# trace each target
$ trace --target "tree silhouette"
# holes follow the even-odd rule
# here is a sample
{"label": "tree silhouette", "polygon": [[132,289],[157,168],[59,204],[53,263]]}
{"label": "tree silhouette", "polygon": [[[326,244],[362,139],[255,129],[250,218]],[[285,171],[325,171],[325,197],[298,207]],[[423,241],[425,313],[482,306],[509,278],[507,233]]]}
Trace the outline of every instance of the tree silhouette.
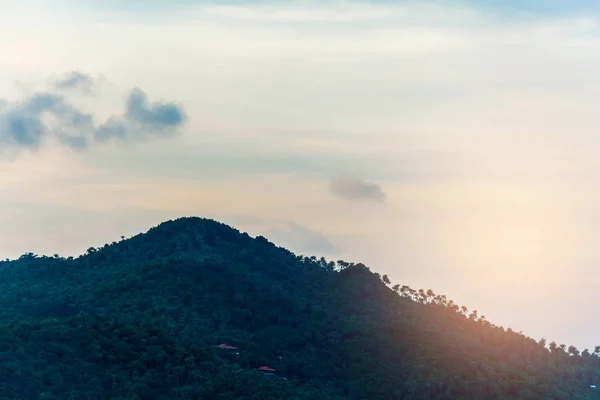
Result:
{"label": "tree silhouette", "polygon": [[[377,275],[362,263],[334,262],[321,257],[296,255],[260,237],[254,238],[216,221],[196,218],[182,218],[164,223],[130,239],[92,248],[78,258],[48,257],[27,253],[17,259],[0,262],[3,274],[0,284],[0,399],[225,399],[372,400],[406,399],[457,400],[518,399],[591,400],[599,396],[589,385],[600,381],[600,346],[580,352],[574,347],[533,339],[519,332],[491,324],[475,309],[471,311],[438,293],[389,282],[387,275]],[[257,369],[268,365],[271,376]]]}

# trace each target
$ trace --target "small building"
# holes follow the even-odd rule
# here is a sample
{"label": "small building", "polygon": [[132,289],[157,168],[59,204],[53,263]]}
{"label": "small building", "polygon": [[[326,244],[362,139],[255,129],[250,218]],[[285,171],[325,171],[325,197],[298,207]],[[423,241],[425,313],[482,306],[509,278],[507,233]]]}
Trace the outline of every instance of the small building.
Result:
{"label": "small building", "polygon": [[238,348],[224,343],[223,344],[219,344],[217,347],[221,349],[230,350],[238,350]]}
{"label": "small building", "polygon": [[276,374],[276,370],[270,367],[266,366],[262,366],[256,369],[261,372],[265,375],[274,375]]}

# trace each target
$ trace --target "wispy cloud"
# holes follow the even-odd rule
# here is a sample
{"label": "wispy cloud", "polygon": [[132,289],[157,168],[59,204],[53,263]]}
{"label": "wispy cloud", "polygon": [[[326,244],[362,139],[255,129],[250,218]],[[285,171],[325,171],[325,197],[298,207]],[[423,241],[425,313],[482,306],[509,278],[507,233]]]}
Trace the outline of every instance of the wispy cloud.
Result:
{"label": "wispy cloud", "polygon": [[90,93],[95,83],[94,78],[90,75],[76,70],[68,73],[55,80],[53,83],[54,88],[58,91],[67,90],[76,90],[80,91],[84,93]]}
{"label": "wispy cloud", "polygon": [[380,202],[385,201],[386,196],[380,185],[367,182],[355,175],[349,174],[344,174],[332,178],[330,181],[329,186],[330,191],[333,195],[350,201],[365,200],[372,200]]}
{"label": "wispy cloud", "polygon": [[[132,141],[140,141],[157,137],[174,136],[187,119],[186,113],[180,105],[170,102],[149,102],[145,92],[136,87],[130,91],[123,114],[110,117],[106,122],[96,123],[93,113],[87,112],[70,103],[62,94],[46,91],[33,93],[21,102],[5,102],[4,107],[0,108],[0,145],[4,154],[10,151],[13,156],[22,150],[38,150],[44,146],[58,143],[74,150],[82,150],[88,148],[91,143],[104,142],[111,140]],[[88,76],[75,71],[57,82],[56,86],[66,88],[89,87],[91,80]]]}
{"label": "wispy cloud", "polygon": [[312,230],[295,222],[288,222],[288,230],[273,229],[264,234],[266,237],[273,241],[278,245],[286,247],[296,252],[307,255],[311,255],[336,254],[339,250],[328,238],[318,231]]}

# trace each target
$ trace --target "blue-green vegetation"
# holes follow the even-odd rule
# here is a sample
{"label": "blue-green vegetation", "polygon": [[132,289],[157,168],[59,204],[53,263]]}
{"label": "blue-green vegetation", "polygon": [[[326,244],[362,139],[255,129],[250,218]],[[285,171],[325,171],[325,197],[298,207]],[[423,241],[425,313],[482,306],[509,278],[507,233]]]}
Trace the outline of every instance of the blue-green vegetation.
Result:
{"label": "blue-green vegetation", "polygon": [[197,218],[183,218],[163,223],[144,234],[93,249],[76,259],[27,254],[0,264],[0,399],[130,400],[165,399],[296,399],[300,400],[365,399],[594,399],[600,396],[590,385],[600,382],[600,346],[593,352],[534,340],[511,330],[493,325],[476,311],[470,311],[441,295],[396,284],[363,265],[295,255],[261,237],[253,238],[219,222]]}

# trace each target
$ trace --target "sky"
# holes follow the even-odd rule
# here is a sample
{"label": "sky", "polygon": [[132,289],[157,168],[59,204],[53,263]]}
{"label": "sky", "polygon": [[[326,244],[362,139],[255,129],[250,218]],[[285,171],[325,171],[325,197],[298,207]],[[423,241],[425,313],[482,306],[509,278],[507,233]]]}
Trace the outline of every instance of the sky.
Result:
{"label": "sky", "polygon": [[252,235],[261,235],[299,254],[361,262],[397,283],[435,291],[485,315],[488,320],[531,336],[592,349],[600,342],[600,322],[594,316],[598,302],[600,213],[600,114],[596,111],[600,100],[600,4],[594,1],[342,1],[248,2],[55,0],[50,4],[40,0],[0,0],[0,229],[0,258],[15,258],[24,253],[78,255],[88,248],[140,233],[168,219],[192,215],[217,219]]}

